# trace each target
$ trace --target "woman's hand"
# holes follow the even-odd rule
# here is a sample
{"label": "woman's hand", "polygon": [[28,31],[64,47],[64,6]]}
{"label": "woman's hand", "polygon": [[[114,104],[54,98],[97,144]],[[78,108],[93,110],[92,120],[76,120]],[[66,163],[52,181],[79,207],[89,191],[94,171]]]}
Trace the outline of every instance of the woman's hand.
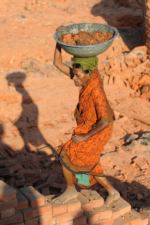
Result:
{"label": "woman's hand", "polygon": [[85,135],[79,134],[81,135],[73,135],[71,139],[72,139],[73,142],[78,143],[82,141],[86,141],[88,137]]}

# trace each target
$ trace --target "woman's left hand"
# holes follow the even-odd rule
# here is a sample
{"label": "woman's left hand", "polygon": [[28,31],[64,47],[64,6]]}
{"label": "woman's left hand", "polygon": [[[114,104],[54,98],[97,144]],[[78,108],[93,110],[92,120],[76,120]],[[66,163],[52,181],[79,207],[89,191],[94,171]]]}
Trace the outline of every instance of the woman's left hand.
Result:
{"label": "woman's left hand", "polygon": [[86,141],[87,139],[86,135],[73,135],[71,139],[74,141],[72,142],[78,143],[82,141]]}

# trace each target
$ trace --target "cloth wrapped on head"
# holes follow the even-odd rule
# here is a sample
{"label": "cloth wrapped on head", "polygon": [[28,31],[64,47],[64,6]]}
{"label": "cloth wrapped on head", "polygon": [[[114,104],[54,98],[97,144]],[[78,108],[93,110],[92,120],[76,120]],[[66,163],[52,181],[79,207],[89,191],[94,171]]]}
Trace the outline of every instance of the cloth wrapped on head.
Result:
{"label": "cloth wrapped on head", "polygon": [[78,57],[73,57],[72,59],[73,65],[80,64],[80,65],[82,69],[82,70],[86,71],[84,70],[89,70],[89,72],[90,72],[97,68],[98,62],[98,58],[95,56],[91,57],[84,57],[86,58]]}

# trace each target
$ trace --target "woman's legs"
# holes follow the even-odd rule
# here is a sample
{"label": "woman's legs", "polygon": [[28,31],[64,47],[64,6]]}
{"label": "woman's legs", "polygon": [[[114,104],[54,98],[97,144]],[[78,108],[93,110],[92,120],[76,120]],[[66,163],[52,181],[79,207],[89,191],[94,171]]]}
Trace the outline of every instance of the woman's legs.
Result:
{"label": "woman's legs", "polygon": [[114,201],[118,199],[119,199],[120,195],[118,191],[113,187],[107,179],[108,178],[104,177],[94,176],[95,180],[102,186],[105,188],[108,193],[108,196],[106,200],[106,204],[108,205],[112,203]]}
{"label": "woman's legs", "polygon": [[63,171],[64,175],[67,185],[67,187],[64,193],[58,197],[53,200],[53,202],[58,203],[63,203],[61,204],[68,202],[70,200],[78,197],[78,193],[75,187],[74,182],[74,177],[72,173],[63,166]]}

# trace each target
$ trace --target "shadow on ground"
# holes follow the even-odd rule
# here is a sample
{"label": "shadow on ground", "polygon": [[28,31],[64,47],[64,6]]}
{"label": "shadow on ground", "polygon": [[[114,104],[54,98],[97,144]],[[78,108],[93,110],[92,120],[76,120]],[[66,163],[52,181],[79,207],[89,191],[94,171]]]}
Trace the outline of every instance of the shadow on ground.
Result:
{"label": "shadow on ground", "polygon": [[[149,208],[150,206],[150,189],[149,189],[143,185],[135,181],[131,182],[132,183],[124,182],[123,182],[116,178],[111,176],[107,176],[108,179],[111,183],[120,193],[123,199],[124,199],[131,204],[132,208],[133,208],[138,211],[142,210],[140,209]],[[103,198],[106,199],[107,195],[107,193],[100,185],[96,184],[93,188],[94,190],[98,191]]]}
{"label": "shadow on ground", "polygon": [[[115,0],[113,1],[103,0],[93,6],[91,10],[92,15],[96,16],[95,17],[99,16],[105,19],[105,20],[108,24],[117,28],[121,37],[129,49],[133,49],[135,47],[142,45],[144,45],[145,41],[144,22],[144,15],[145,9],[144,0],[141,0],[137,1],[137,7],[136,7],[132,9],[130,5],[129,6],[129,1],[121,1]],[[136,12],[138,13],[133,13]]]}

